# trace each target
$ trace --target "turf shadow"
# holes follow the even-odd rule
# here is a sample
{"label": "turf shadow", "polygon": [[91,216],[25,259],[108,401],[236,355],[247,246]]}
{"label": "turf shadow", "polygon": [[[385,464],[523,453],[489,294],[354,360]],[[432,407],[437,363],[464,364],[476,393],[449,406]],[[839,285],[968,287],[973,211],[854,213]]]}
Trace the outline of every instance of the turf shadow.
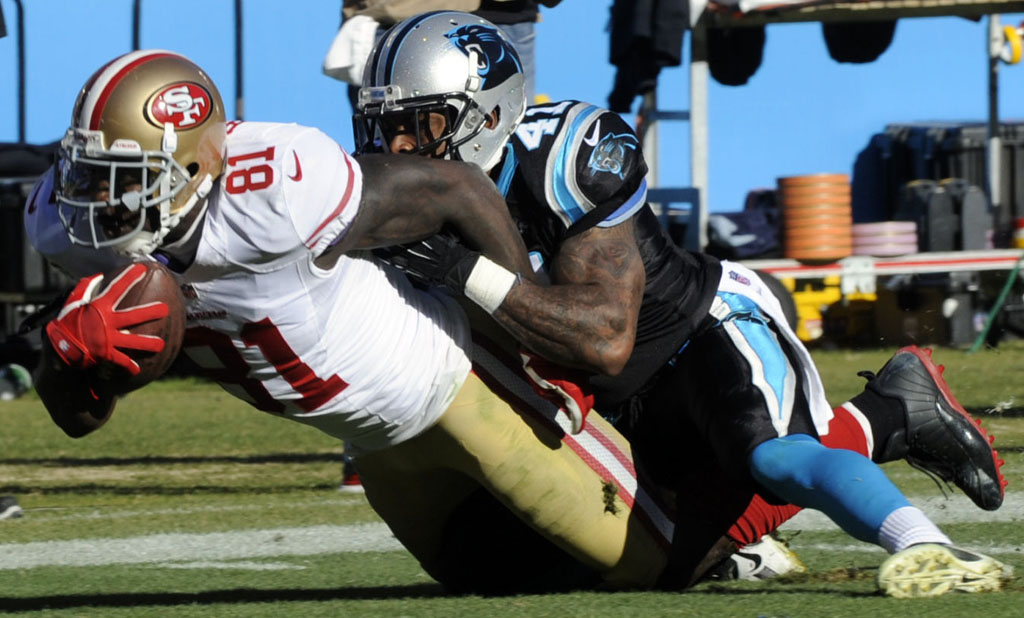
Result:
{"label": "turf shadow", "polygon": [[34,611],[82,608],[125,608],[150,606],[161,607],[200,605],[326,601],[394,600],[401,599],[425,599],[452,596],[438,584],[415,584],[406,586],[330,588],[312,589],[251,589],[241,588],[198,592],[97,594],[69,595],[56,595],[33,597],[0,597],[0,611]]}
{"label": "turf shadow", "polygon": [[280,463],[298,464],[330,462],[341,462],[342,456],[338,453],[274,453],[270,454],[236,455],[160,456],[125,457],[63,457],[41,458],[0,458],[0,464],[62,467],[160,465],[189,464],[215,464],[224,463],[257,464]]}

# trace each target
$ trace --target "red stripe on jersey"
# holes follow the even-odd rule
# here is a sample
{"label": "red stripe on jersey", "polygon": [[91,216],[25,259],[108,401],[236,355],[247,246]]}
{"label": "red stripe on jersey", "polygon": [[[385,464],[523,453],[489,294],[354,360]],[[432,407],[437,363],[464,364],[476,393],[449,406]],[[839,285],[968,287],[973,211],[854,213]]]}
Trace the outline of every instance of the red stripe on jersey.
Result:
{"label": "red stripe on jersey", "polygon": [[[473,371],[487,387],[520,412],[527,414],[554,434],[560,437],[561,441],[586,462],[588,467],[606,481],[616,481],[615,477],[607,467],[578,440],[563,431],[551,417],[521,397],[480,364],[474,362]],[[496,354],[495,358],[519,380],[523,383],[523,388],[533,393],[529,380],[519,363],[514,363],[507,354],[503,355]],[[595,428],[587,427],[586,434],[609,450],[617,461],[629,461],[629,456],[607,438],[598,438],[599,433]],[[634,500],[633,495],[620,483],[616,483],[618,496],[632,509]],[[632,465],[623,466],[629,475],[635,478],[636,474]],[[545,404],[556,405],[544,399]]]}
{"label": "red stripe on jersey", "polygon": [[[518,411],[536,420],[556,435],[593,470],[603,479],[613,481],[617,480],[610,470],[606,467],[576,439],[561,428],[550,414],[551,410],[542,410],[516,392],[514,385],[506,384],[503,380],[520,380],[524,392],[534,394],[529,377],[524,372],[518,358],[514,358],[505,350],[477,332],[473,333],[475,349],[474,373],[499,397]],[[629,454],[619,447],[616,441],[607,435],[595,424],[587,424],[583,433],[607,450],[636,482],[637,487],[635,496],[619,481],[617,494],[652,534],[661,547],[669,550],[674,528],[674,520],[669,509],[662,504],[659,496],[645,489]],[[484,361],[497,362],[506,374],[499,376],[488,368]],[[543,404],[555,409],[555,404],[543,399]]]}
{"label": "red stripe on jersey", "polygon": [[347,184],[343,195],[334,211],[326,218],[322,222],[306,240],[305,245],[311,249],[315,246],[318,234],[332,221],[338,217],[347,206],[354,189],[354,176],[355,176],[350,158],[347,154],[343,152],[343,156],[348,169]]}
{"label": "red stripe on jersey", "polygon": [[[562,441],[570,448],[579,455],[582,460],[586,462],[591,469],[597,472],[606,481],[610,481],[614,482],[618,480],[606,466],[602,463],[579,442],[569,434],[563,434]],[[617,494],[630,509],[634,508],[635,499],[633,494],[629,492],[621,482],[617,482]]]}
{"label": "red stripe on jersey", "polygon": [[[512,391],[504,386],[500,380],[488,372],[486,368],[474,362],[474,372],[493,392],[519,412],[534,419],[561,437],[561,441],[605,481],[617,482],[617,478],[580,443],[564,431],[541,412],[519,397]],[[618,496],[651,534],[654,539],[663,550],[668,551],[671,547],[674,523],[655,497],[640,486],[638,481],[637,494],[644,494],[648,500],[641,504],[620,482],[616,483]]]}
{"label": "red stripe on jersey", "polygon": [[[526,415],[535,420],[561,439],[588,467],[594,471],[605,481],[616,481],[615,476],[593,455],[589,452],[576,440],[564,431],[541,412],[504,385],[500,380],[488,372],[486,368],[474,362],[473,371],[494,393],[519,412]],[[617,494],[631,510],[634,503],[634,498],[620,483],[616,483],[617,487]]]}
{"label": "red stripe on jersey", "polygon": [[[585,424],[582,433],[588,435],[600,444],[629,472],[631,476],[636,477],[636,471],[631,456],[621,448],[617,442],[607,435],[595,424]],[[514,360],[503,350],[492,345],[484,338],[478,334],[474,334],[474,339],[498,360],[533,392],[532,381],[523,369],[518,359]],[[545,416],[539,415],[547,425],[551,427],[553,431],[564,433],[562,429]],[[566,434],[567,438],[572,439],[570,435]]]}
{"label": "red stripe on jersey", "polygon": [[598,426],[590,424],[585,424],[583,432],[591,436],[606,448],[610,453],[614,455],[621,465],[628,470],[633,477],[637,476],[635,467],[631,457],[624,452],[615,441],[603,432]]}
{"label": "red stripe on jersey", "polygon": [[147,62],[164,57],[177,57],[175,54],[164,52],[145,55],[131,62],[119,70],[107,83],[104,87],[93,109],[89,123],[89,130],[98,130],[102,113],[105,105],[116,87],[120,82],[130,71]]}

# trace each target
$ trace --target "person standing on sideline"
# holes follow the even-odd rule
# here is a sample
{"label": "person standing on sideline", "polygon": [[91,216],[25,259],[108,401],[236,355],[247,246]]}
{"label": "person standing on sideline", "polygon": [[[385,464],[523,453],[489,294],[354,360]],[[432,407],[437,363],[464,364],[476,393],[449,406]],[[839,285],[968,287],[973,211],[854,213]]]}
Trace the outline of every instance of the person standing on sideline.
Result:
{"label": "person standing on sideline", "polygon": [[396,23],[414,15],[435,10],[450,10],[470,12],[480,16],[497,25],[516,48],[522,63],[527,101],[532,102],[535,95],[535,24],[540,21],[540,5],[552,9],[562,0],[344,0],[342,8],[342,24],[325,57],[322,69],[325,74],[348,84],[348,98],[353,110],[357,107],[356,97],[361,81],[362,71],[371,49],[387,29]]}

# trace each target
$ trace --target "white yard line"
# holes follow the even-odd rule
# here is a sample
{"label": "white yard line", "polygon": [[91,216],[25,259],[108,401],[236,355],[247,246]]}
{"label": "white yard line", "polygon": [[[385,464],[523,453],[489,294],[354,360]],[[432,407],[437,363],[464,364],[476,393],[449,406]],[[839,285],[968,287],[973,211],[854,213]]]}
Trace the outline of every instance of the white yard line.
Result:
{"label": "white yard line", "polygon": [[[389,552],[403,549],[382,522],[352,525],[299,527],[196,534],[173,533],[134,537],[0,544],[0,571],[50,566],[71,566],[78,567],[117,564],[133,564],[181,568],[281,569],[302,567],[291,563],[253,560],[285,557],[357,552]],[[999,511],[987,512],[979,509],[963,496],[911,499],[938,524],[970,522],[1001,522],[1024,521],[1024,497],[1010,494]],[[835,525],[820,513],[805,510],[783,526],[782,531],[835,529]],[[797,536],[793,544],[796,549],[817,549],[829,551],[882,551],[867,543],[801,544]],[[130,513],[136,517],[158,513],[153,511],[102,509],[104,517],[116,517]],[[1017,546],[977,547],[988,554],[1020,553],[1024,548]],[[192,510],[228,510],[235,507],[224,506]],[[159,510],[176,514],[190,509]],[[66,515],[66,517],[93,517],[89,514]],[[18,525],[13,521],[2,525]]]}
{"label": "white yard line", "polygon": [[[789,547],[798,553],[807,550],[813,550],[844,553],[849,552],[861,552],[882,554],[886,553],[881,547],[867,543],[800,543],[800,536],[789,541]],[[971,543],[964,543],[963,547],[990,555],[1019,554],[1024,550],[1024,545],[998,545]]]}
{"label": "white yard line", "polygon": [[[45,518],[47,522],[98,519],[106,520],[166,515],[182,516],[203,513],[245,511],[253,509],[254,504],[245,504],[201,505],[156,509],[122,509],[107,506],[66,508],[58,507],[25,508],[26,516]],[[289,502],[289,508],[318,507],[326,506],[333,507],[353,507],[366,505],[365,499],[357,495],[342,497]]]}
{"label": "white yard line", "polygon": [[22,569],[46,566],[72,566],[76,567],[121,564],[176,563],[202,561],[218,562],[259,558],[276,558],[286,556],[304,556],[352,552],[380,552],[401,550],[401,546],[382,522],[341,526],[321,526],[235,531],[222,533],[190,534],[175,533],[123,538],[106,538],[66,541],[50,541],[15,544],[0,544],[0,570]]}
{"label": "white yard line", "polygon": [[[939,496],[919,497],[909,497],[912,503],[923,511],[937,524],[999,522],[1024,521],[1024,496],[1017,494],[1010,494],[1005,497],[1003,505],[996,511],[985,511],[978,508],[967,498],[959,494],[948,499]],[[804,510],[781,526],[780,530],[825,530],[836,529],[835,524],[819,511]]]}

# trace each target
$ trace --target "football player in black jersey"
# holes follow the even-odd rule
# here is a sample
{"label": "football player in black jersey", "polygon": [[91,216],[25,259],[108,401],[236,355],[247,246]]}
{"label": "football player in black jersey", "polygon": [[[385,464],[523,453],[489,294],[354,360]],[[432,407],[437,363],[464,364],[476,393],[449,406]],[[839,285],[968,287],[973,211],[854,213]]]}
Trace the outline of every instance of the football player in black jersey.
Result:
{"label": "football player in black jersey", "polygon": [[[661,485],[678,490],[677,508],[688,534],[676,540],[676,568],[688,573],[757,498],[821,510],[853,537],[882,546],[893,555],[880,570],[880,585],[894,595],[906,584],[891,573],[920,575],[936,560],[973,573],[981,563],[992,574],[1002,566],[983,555],[971,560],[888,480],[876,463],[904,458],[957,484],[983,509],[999,508],[1005,483],[987,436],[954,399],[928,354],[914,347],[901,349],[857,397],[832,410],[808,352],[784,320],[778,301],[755,273],[743,265],[680,249],[673,243],[646,202],[646,166],[636,134],[618,115],[591,104],[569,100],[526,108],[518,58],[493,25],[467,14],[435,11],[398,23],[379,41],[367,64],[354,123],[359,151],[409,153],[474,162],[487,171],[503,194],[537,268],[546,271],[550,286],[523,281],[501,268],[474,269],[474,290],[488,290],[490,316],[523,346],[525,363],[550,391],[562,393],[575,383],[583,389],[567,399],[572,404],[588,398],[630,438],[637,458]],[[466,247],[449,237],[437,237],[392,254],[392,262],[421,280],[463,293],[465,264],[476,263],[478,247]],[[584,422],[588,401],[567,407],[577,428]],[[552,363],[572,369],[556,376]]]}

